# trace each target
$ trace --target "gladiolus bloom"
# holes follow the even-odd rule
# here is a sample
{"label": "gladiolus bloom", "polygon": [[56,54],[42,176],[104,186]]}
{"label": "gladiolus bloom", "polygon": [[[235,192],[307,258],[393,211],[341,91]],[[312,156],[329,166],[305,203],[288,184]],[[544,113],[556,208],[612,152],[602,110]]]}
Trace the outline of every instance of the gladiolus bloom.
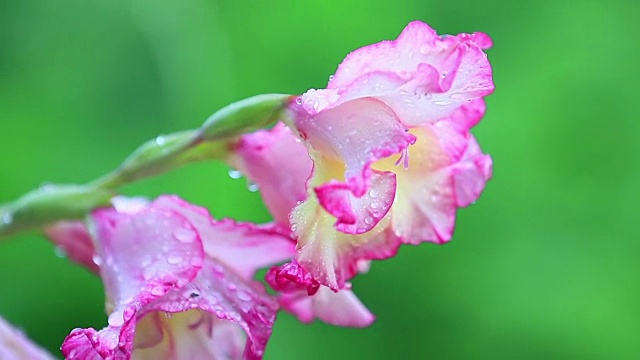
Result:
{"label": "gladiolus bloom", "polygon": [[[493,91],[491,67],[483,50],[491,46],[491,39],[482,33],[439,36],[425,23],[411,22],[395,41],[385,41],[356,50],[343,61],[325,89],[310,90],[290,104],[287,124],[302,141],[313,163],[313,170],[306,184],[306,195],[290,214],[289,224],[297,239],[296,261],[318,282],[335,290],[344,288],[347,280],[356,275],[361,260],[381,259],[393,256],[401,243],[417,244],[426,241],[442,243],[451,239],[457,209],[476,200],[491,175],[491,159],[482,153],[470,130],[484,114],[484,97]],[[264,182],[274,181],[279,171],[294,154],[292,144],[278,160],[271,160],[272,171],[263,171]]]}
{"label": "gladiolus bloom", "polygon": [[147,359],[174,358],[257,359],[261,358],[272,328],[278,306],[276,300],[266,294],[262,285],[252,280],[256,269],[289,258],[294,250],[290,240],[272,229],[237,223],[229,220],[213,221],[205,209],[187,203],[176,197],[163,196],[145,206],[133,208],[117,202],[114,209],[101,209],[94,211],[91,217],[97,261],[106,291],[109,326],[99,331],[92,329],[74,329],[62,345],[63,355],[69,359]]}

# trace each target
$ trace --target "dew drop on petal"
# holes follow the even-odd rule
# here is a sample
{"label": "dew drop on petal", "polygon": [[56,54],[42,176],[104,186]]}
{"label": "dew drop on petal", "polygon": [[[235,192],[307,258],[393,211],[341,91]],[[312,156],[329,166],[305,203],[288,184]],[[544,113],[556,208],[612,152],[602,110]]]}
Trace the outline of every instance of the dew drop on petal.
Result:
{"label": "dew drop on petal", "polygon": [[150,291],[152,295],[156,296],[160,296],[164,294],[163,288],[159,286],[154,286]]}
{"label": "dew drop on petal", "polygon": [[301,97],[297,97],[296,100],[295,99],[297,105],[302,105],[303,102]]}
{"label": "dew drop on petal", "polygon": [[238,290],[237,292],[237,296],[239,300],[246,301],[250,301],[251,299],[251,297],[246,291],[242,290]]}
{"label": "dew drop on petal", "polygon": [[178,228],[180,229],[176,229],[173,233],[174,238],[179,241],[183,243],[191,243],[196,240],[197,235],[195,231],[184,228]]}
{"label": "dew drop on petal", "polygon": [[182,258],[178,256],[169,256],[167,259],[167,263],[171,265],[175,265],[179,264],[182,260]]}
{"label": "dew drop on petal", "polygon": [[150,280],[155,274],[155,269],[152,267],[146,266],[143,271],[143,276],[145,280]]}
{"label": "dew drop on petal", "polygon": [[238,179],[242,177],[242,173],[239,171],[235,169],[230,169],[228,173],[229,177],[233,179]]}
{"label": "dew drop on petal", "polygon": [[121,326],[124,324],[124,320],[123,315],[121,312],[115,312],[108,316],[108,323],[110,326],[117,327]]}
{"label": "dew drop on petal", "polygon": [[259,189],[258,185],[252,182],[247,182],[247,189],[251,192],[257,192]]}
{"label": "dew drop on petal", "polygon": [[54,249],[54,253],[57,257],[62,258],[63,258],[67,257],[67,253],[65,249],[64,248],[60,246],[56,246]]}
{"label": "dew drop on petal", "polygon": [[102,260],[98,255],[94,255],[92,256],[92,260],[97,266],[101,266],[102,262]]}

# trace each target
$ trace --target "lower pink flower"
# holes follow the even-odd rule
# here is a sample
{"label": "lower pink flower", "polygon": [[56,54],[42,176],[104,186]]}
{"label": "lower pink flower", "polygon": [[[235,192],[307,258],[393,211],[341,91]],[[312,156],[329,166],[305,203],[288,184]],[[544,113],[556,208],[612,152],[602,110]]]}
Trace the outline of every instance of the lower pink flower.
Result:
{"label": "lower pink flower", "polygon": [[[100,359],[159,358],[192,359],[208,358],[223,359],[261,359],[272,328],[278,306],[277,301],[265,293],[263,285],[252,280],[253,272],[259,267],[284,260],[291,255],[293,248],[290,240],[271,229],[261,229],[249,224],[212,220],[205,209],[193,206],[173,196],[163,196],[141,208],[99,209],[91,216],[97,260],[105,286],[109,316],[108,326],[100,331],[92,329],[74,329],[62,345],[62,352],[67,359]],[[264,249],[274,248],[261,257],[238,255],[245,249],[250,252],[254,246]]]}

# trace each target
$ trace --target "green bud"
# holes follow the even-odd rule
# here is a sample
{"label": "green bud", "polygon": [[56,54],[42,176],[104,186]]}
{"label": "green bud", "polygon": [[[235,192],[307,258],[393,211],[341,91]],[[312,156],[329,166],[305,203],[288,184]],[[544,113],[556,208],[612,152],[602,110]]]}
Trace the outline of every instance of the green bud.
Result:
{"label": "green bud", "polygon": [[0,236],[24,230],[37,229],[49,223],[62,220],[82,219],[92,209],[102,206],[108,206],[113,193],[109,191],[89,186],[71,185],[46,185],[28,193],[12,203],[0,208]]}
{"label": "green bud", "polygon": [[202,127],[202,138],[205,140],[215,140],[238,136],[247,133],[269,126],[277,122],[286,108],[292,97],[291,95],[277,94],[264,94],[251,97],[231,104],[221,109],[208,118]]}

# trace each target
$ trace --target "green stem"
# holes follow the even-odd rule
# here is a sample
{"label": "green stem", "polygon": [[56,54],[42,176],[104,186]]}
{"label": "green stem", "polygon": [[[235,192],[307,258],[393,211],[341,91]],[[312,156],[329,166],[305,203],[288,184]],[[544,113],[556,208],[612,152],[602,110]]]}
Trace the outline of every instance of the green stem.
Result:
{"label": "green stem", "polygon": [[215,159],[220,160],[226,159],[238,136],[274,124],[281,116],[293,96],[278,94],[265,94],[242,100],[223,108],[212,115],[201,128],[160,136],[146,142],[137,149],[115,170],[85,185],[48,185],[32,191],[11,203],[0,206],[0,238],[23,230],[38,229],[51,222],[80,219],[93,209],[107,205],[120,187],[138,180],[164,173],[193,162]]}

